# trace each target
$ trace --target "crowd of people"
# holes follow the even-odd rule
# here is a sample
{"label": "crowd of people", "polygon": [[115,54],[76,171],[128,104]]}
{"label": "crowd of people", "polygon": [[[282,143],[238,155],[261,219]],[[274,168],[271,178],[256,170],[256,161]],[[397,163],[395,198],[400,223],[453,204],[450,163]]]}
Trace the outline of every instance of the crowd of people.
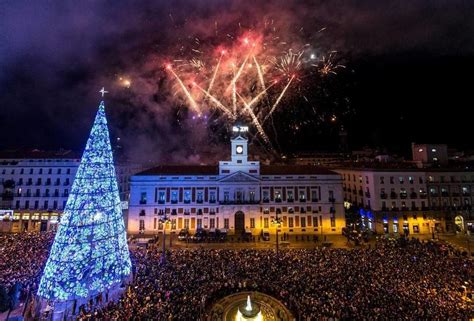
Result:
{"label": "crowd of people", "polygon": [[298,320],[338,319],[343,320],[365,319],[398,320],[438,319],[463,320],[474,316],[474,306],[464,298],[463,286],[471,286],[474,264],[465,257],[449,254],[450,248],[429,242],[380,240],[375,247],[362,249],[296,249],[282,251],[278,254],[271,250],[191,249],[174,250],[168,253],[167,264],[161,264],[159,249],[138,249],[132,253],[136,268],[135,277],[122,299],[103,308],[83,313],[80,319],[87,320],[198,320],[204,318],[212,303],[226,295],[246,290],[267,293],[282,301],[293,313]]}
{"label": "crowd of people", "polygon": [[15,234],[6,234],[0,235],[0,287],[2,287],[8,292],[13,286],[17,285],[21,291],[22,298],[24,298],[30,291],[34,293],[38,287],[42,270],[46,262],[54,237],[54,232],[26,232]]}
{"label": "crowd of people", "polygon": [[[168,252],[166,263],[162,264],[160,247],[131,249],[131,253],[134,266],[133,280],[120,299],[103,307],[81,312],[77,319],[92,321],[99,320],[197,320],[205,318],[213,303],[224,296],[241,291],[258,291],[271,295],[285,304],[298,320],[338,319],[342,320],[365,319],[398,320],[439,319],[462,320],[474,317],[474,306],[471,301],[465,299],[465,287],[471,290],[474,263],[464,256],[456,254],[450,246],[429,242],[379,239],[371,248],[339,249],[322,248],[310,249],[285,249],[277,253],[272,250],[240,249],[174,249]],[[53,238],[51,233],[25,233],[0,236],[0,285],[7,288],[20,283],[25,291],[36,290]]]}

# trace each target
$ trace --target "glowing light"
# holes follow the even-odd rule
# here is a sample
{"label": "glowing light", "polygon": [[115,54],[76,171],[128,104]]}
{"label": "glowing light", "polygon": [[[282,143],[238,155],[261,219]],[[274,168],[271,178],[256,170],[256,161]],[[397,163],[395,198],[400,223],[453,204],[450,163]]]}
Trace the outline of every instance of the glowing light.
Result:
{"label": "glowing light", "polygon": [[112,152],[105,114],[104,103],[101,102],[69,196],[39,285],[38,295],[43,298],[57,302],[73,300],[80,298],[91,298],[117,284],[121,283],[131,272],[131,266],[121,205],[113,160]]}

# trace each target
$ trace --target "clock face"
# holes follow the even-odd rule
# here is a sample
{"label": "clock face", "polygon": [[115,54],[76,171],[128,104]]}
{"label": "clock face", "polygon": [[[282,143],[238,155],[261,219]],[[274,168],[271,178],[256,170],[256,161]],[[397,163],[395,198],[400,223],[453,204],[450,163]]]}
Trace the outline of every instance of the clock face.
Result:
{"label": "clock face", "polygon": [[243,146],[240,145],[236,147],[236,153],[238,154],[242,154],[243,152]]}

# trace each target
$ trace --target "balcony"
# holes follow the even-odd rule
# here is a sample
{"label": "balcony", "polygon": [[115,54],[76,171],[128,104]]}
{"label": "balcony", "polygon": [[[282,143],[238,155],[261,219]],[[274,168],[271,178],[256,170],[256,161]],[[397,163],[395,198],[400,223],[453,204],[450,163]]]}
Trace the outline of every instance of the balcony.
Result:
{"label": "balcony", "polygon": [[406,199],[407,197],[407,193],[400,193],[399,197],[400,195],[400,199]]}
{"label": "balcony", "polygon": [[417,197],[417,193],[413,192],[410,194],[410,198],[412,199],[416,199]]}
{"label": "balcony", "polygon": [[306,199],[305,198],[301,198],[300,197],[299,202],[305,203],[306,201]]}
{"label": "balcony", "polygon": [[197,200],[196,201],[197,204],[202,204],[203,203],[203,199],[199,199]]}
{"label": "balcony", "polygon": [[399,211],[399,208],[397,207],[393,207],[392,206],[391,211]]}
{"label": "balcony", "polygon": [[452,192],[451,195],[453,197],[459,197],[460,195],[460,193],[458,192]]}
{"label": "balcony", "polygon": [[430,193],[430,197],[438,197],[438,193]]}
{"label": "balcony", "polygon": [[381,193],[380,196],[381,199],[387,199],[387,194],[385,193]]}
{"label": "balcony", "polygon": [[382,211],[388,211],[388,208],[386,206],[382,206],[381,210],[382,208]]}
{"label": "balcony", "polygon": [[427,197],[427,193],[426,192],[424,193],[420,193],[419,197],[420,195],[420,199],[426,199]]}
{"label": "balcony", "polygon": [[277,203],[281,203],[282,201],[282,199],[280,198],[275,198],[275,202]]}
{"label": "balcony", "polygon": [[331,203],[334,203],[335,202],[335,198],[333,197],[331,197],[327,200]]}
{"label": "balcony", "polygon": [[211,199],[210,198],[209,203],[213,204],[216,203],[216,199]]}
{"label": "balcony", "polygon": [[178,202],[178,200],[176,199],[172,199],[171,202],[171,204],[177,204]]}
{"label": "balcony", "polygon": [[259,201],[257,200],[228,200],[226,201],[219,201],[219,204],[222,205],[228,205],[245,204],[259,204]]}
{"label": "balcony", "polygon": [[417,211],[420,209],[418,207],[414,206],[412,206],[411,209],[413,211]]}
{"label": "balcony", "polygon": [[[269,203],[269,199],[267,198],[265,198],[261,201],[264,203]],[[222,203],[221,201],[220,203]]]}
{"label": "balcony", "polygon": [[370,198],[371,196],[370,192],[365,192],[365,197]]}
{"label": "balcony", "polygon": [[216,215],[216,212],[214,211],[210,211],[209,214],[212,215]]}
{"label": "balcony", "polygon": [[288,198],[287,201],[289,203],[293,203],[294,202],[294,198]]}
{"label": "balcony", "polygon": [[443,197],[449,197],[449,193],[447,192],[442,192],[441,195]]}
{"label": "balcony", "polygon": [[139,203],[140,205],[144,205],[148,203],[147,202],[146,200],[140,200]]}
{"label": "balcony", "polygon": [[395,192],[391,192],[390,194],[390,198],[393,199],[397,199],[398,197],[396,193]]}
{"label": "balcony", "polygon": [[165,200],[158,200],[158,204],[165,204]]}

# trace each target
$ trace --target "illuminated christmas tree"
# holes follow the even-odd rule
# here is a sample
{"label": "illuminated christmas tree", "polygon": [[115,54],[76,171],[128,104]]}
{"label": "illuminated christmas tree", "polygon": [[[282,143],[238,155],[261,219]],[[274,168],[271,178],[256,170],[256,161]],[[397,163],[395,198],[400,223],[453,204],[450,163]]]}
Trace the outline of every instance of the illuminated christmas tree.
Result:
{"label": "illuminated christmas tree", "polygon": [[44,299],[61,302],[94,297],[120,284],[127,278],[131,271],[131,266],[122,211],[107,124],[103,100],[100,105],[68,199],[39,286],[38,295]]}

